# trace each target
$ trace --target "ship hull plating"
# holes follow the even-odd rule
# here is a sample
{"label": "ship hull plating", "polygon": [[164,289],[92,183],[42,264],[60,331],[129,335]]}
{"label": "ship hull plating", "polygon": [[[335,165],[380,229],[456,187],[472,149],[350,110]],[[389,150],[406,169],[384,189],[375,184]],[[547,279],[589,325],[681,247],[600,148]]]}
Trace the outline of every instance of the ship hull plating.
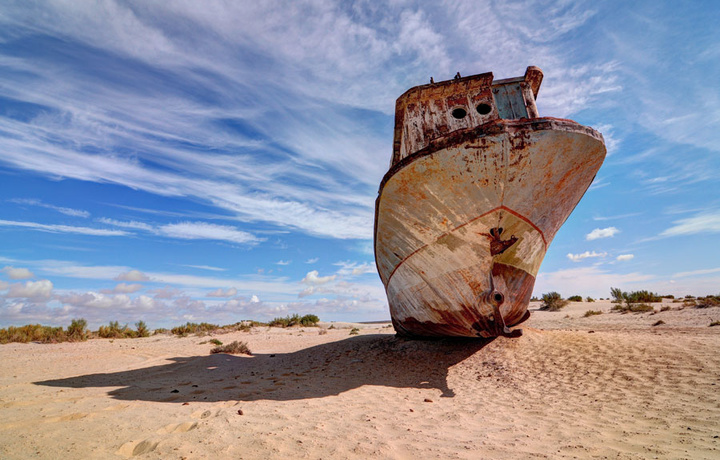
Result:
{"label": "ship hull plating", "polygon": [[395,163],[382,181],[376,205],[375,253],[378,270],[386,290],[394,327],[400,335],[426,337],[490,337],[514,334],[509,328],[527,319],[529,302],[540,265],[552,239],[580,200],[603,162],[605,150],[602,134],[571,121],[552,118],[525,118],[516,120],[499,119],[470,129],[461,130],[431,141],[425,148]]}

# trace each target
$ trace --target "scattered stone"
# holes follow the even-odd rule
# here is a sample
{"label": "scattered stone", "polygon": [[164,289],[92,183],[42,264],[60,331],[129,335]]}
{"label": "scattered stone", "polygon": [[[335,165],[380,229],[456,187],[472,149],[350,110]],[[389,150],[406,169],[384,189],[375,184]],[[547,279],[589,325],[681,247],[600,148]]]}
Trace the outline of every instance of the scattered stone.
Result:
{"label": "scattered stone", "polygon": [[181,405],[185,406],[183,405],[188,405],[191,403],[187,402],[185,402]]}
{"label": "scattered stone", "polygon": [[410,412],[414,412],[414,411],[411,407],[409,410]]}
{"label": "scattered stone", "polygon": [[238,415],[244,415],[244,412],[240,409],[237,411]]}
{"label": "scattered stone", "polygon": [[178,389],[174,389],[170,392],[173,393],[179,393],[179,390]]}
{"label": "scattered stone", "polygon": [[424,402],[431,403],[434,401],[428,398],[426,398],[425,397]]}

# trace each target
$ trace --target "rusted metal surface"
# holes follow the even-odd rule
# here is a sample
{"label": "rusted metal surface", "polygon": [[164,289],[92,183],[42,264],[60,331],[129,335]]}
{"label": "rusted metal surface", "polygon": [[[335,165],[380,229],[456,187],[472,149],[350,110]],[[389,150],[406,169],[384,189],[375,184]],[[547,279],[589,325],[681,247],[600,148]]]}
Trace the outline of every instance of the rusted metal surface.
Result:
{"label": "rusted metal surface", "polygon": [[375,251],[377,266],[387,292],[393,324],[398,333],[411,336],[513,336],[519,333],[508,328],[529,318],[527,308],[539,267],[552,239],[590,185],[606,154],[602,134],[569,120],[532,117],[537,114],[535,99],[543,73],[531,66],[523,77],[493,82],[491,72],[413,88],[397,100],[395,138],[392,164],[381,184],[376,206]]}

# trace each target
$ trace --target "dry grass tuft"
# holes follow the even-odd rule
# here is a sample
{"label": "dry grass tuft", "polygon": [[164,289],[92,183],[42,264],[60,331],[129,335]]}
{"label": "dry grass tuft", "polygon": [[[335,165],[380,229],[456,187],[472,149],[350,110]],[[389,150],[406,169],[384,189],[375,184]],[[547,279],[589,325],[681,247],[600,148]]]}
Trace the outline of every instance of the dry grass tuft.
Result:
{"label": "dry grass tuft", "polygon": [[219,346],[212,349],[210,353],[220,353],[237,354],[241,354],[252,355],[252,353],[248,347],[246,342],[233,341],[232,343],[223,346]]}

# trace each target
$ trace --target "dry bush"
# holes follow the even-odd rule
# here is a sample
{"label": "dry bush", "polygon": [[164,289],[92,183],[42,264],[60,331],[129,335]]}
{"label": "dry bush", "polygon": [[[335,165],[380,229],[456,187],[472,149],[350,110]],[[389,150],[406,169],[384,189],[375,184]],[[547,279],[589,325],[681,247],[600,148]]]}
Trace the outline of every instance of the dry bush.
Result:
{"label": "dry bush", "polygon": [[232,343],[223,346],[219,346],[212,349],[210,353],[221,353],[236,354],[240,354],[253,355],[248,347],[246,342],[233,341]]}
{"label": "dry bush", "polygon": [[564,300],[561,295],[557,292],[553,292],[542,294],[542,304],[539,310],[550,311],[558,311],[567,305],[569,302],[568,300]]}
{"label": "dry bush", "polygon": [[584,317],[588,317],[602,314],[602,311],[591,310],[587,310],[583,316]]}

